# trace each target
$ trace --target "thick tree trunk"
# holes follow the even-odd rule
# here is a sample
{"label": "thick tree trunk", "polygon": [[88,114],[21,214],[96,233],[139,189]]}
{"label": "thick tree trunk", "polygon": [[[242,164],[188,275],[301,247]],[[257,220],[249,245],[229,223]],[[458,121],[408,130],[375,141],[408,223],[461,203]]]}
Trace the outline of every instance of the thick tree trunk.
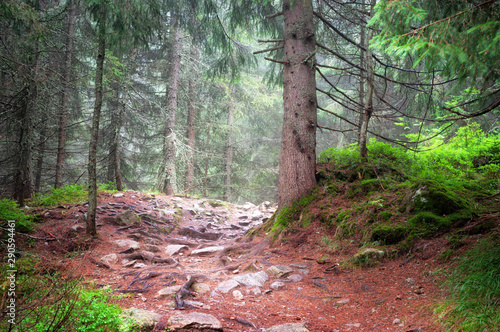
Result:
{"label": "thick tree trunk", "polygon": [[177,189],[176,185],[177,179],[176,180],[175,155],[175,122],[177,106],[178,85],[181,57],[181,31],[179,26],[175,23],[173,37],[171,62],[170,79],[167,88],[167,92],[166,119],[164,136],[163,159],[164,170],[163,181],[161,191],[168,195],[174,195]]}
{"label": "thick tree trunk", "polygon": [[89,147],[89,159],[88,168],[89,178],[88,204],[86,233],[94,236],[97,235],[96,224],[97,192],[97,147],[99,128],[99,124],[103,99],[103,71],[105,55],[105,12],[102,10],[100,22],[98,22],[99,27],[98,38],[98,52],[96,62],[95,91],[95,101],[92,122],[91,137]]}
{"label": "thick tree trunk", "polygon": [[234,114],[234,87],[231,86],[230,89],[228,109],[228,118],[227,123],[228,129],[226,138],[225,157],[225,181],[224,200],[229,201],[231,197],[232,193],[232,172],[233,150],[233,136]]}
{"label": "thick tree trunk", "polygon": [[24,206],[25,199],[30,197],[33,193],[33,172],[32,161],[33,139],[33,125],[38,91],[36,82],[30,78],[29,85],[26,89],[26,95],[23,99],[23,105],[21,109],[21,126],[18,152],[19,150],[19,156],[15,180],[15,186],[14,197],[20,206]]}
{"label": "thick tree trunk", "polygon": [[280,209],[309,194],[316,184],[315,176],[316,158],[315,152],[316,140],[317,107],[315,73],[314,67],[315,61],[315,30],[313,22],[313,9],[311,0],[294,1],[290,0],[283,0],[283,12],[285,28],[284,61],[284,89],[283,93],[284,105],[284,113],[279,172],[279,199],[278,204]]}
{"label": "thick tree trunk", "polygon": [[[373,30],[369,28],[366,38],[365,49],[366,47],[366,75],[367,89],[365,98],[363,120],[360,128],[359,137],[360,154],[363,161],[368,161],[367,139],[368,129],[369,122],[373,113],[373,103],[374,81],[374,73],[373,63],[372,52],[370,48],[370,41],[373,35]],[[371,0],[370,11],[370,18],[373,17],[376,0]]]}
{"label": "thick tree trunk", "polygon": [[189,83],[189,103],[186,135],[188,147],[187,156],[185,178],[185,190],[186,192],[190,191],[193,187],[194,181],[194,152],[196,144],[195,135],[195,129],[197,109],[197,91],[196,87],[197,73],[195,69],[198,56],[198,53],[194,45],[191,46],[192,67],[195,71],[191,77]]}
{"label": "thick tree trunk", "polygon": [[54,188],[60,188],[62,184],[62,175],[65,152],[66,136],[66,127],[68,114],[69,86],[72,74],[71,68],[72,64],[73,42],[75,19],[75,4],[73,0],[71,0],[69,5],[68,20],[68,34],[66,44],[66,56],[64,68],[64,79],[62,84],[61,107],[59,119],[59,140],[58,144],[56,166],[55,183]]}

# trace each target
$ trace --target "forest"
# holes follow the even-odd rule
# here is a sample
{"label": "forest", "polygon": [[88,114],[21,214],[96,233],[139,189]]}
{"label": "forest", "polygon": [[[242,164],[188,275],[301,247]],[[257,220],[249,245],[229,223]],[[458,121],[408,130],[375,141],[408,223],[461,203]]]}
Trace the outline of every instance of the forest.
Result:
{"label": "forest", "polygon": [[[499,246],[500,194],[500,2],[496,0],[182,0],[1,0],[0,9],[0,219],[2,254],[9,258],[8,244],[16,242],[19,276],[20,281],[41,280],[61,290],[54,298],[18,285],[19,323],[5,325],[9,331],[104,331],[112,323],[118,332],[139,330],[121,323],[120,308],[111,309],[99,324],[82,323],[70,318],[77,311],[93,316],[86,305],[94,297],[106,301],[125,301],[86,286],[76,277],[64,284],[50,273],[34,271],[43,260],[26,254],[44,243],[66,258],[79,257],[95,268],[84,253],[98,251],[100,241],[114,233],[103,224],[115,211],[104,217],[105,206],[127,205],[142,218],[142,236],[192,233],[194,220],[224,216],[227,224],[244,217],[242,207],[251,207],[255,224],[240,237],[274,246],[308,247],[302,235],[318,229],[316,243],[324,254],[317,258],[319,269],[339,254],[340,268],[361,273],[381,263],[353,255],[368,246],[386,251],[385,261],[422,259],[424,249],[441,240],[439,258],[448,290],[460,288],[461,297],[435,302],[433,322],[422,320],[430,331],[493,331],[500,321]],[[486,275],[474,275],[483,287],[464,289],[477,282],[465,279],[469,257],[486,253],[475,268]],[[226,254],[236,247],[227,234],[214,241],[240,270],[249,262]],[[72,214],[83,232],[55,231]],[[2,324],[7,322],[8,282],[2,281]],[[335,330],[312,317],[312,331]],[[134,206],[150,200],[156,201],[147,213]],[[36,302],[49,309],[22,314]],[[10,239],[11,220],[15,220],[16,241]],[[479,294],[476,303],[463,302],[472,294]],[[205,222],[202,234],[211,234]],[[151,255],[138,259],[152,262]],[[154,331],[163,331],[159,322]]]}

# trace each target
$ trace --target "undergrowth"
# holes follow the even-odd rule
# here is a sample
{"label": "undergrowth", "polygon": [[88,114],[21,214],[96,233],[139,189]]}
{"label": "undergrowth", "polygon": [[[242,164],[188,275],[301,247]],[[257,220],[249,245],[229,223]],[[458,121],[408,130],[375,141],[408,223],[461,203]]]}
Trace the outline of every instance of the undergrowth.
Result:
{"label": "undergrowth", "polygon": [[[27,331],[38,332],[53,331],[98,332],[104,331],[115,332],[130,332],[130,322],[124,320],[120,315],[122,310],[118,305],[112,303],[113,296],[109,290],[99,289],[93,289],[90,284],[85,284],[81,280],[69,277],[63,277],[57,269],[41,262],[37,257],[27,255],[17,261],[17,269],[16,310],[15,324],[10,324],[6,317],[0,323],[0,330],[7,331]],[[0,290],[5,294],[8,286],[6,282],[0,286]],[[5,265],[3,270],[7,271]]]}
{"label": "undergrowth", "polygon": [[5,228],[7,225],[7,221],[14,220],[16,224],[15,231],[20,232],[28,232],[33,230],[33,224],[35,217],[26,214],[24,209],[20,208],[17,203],[11,200],[7,199],[0,199],[0,227]]}
{"label": "undergrowth", "polygon": [[87,198],[87,192],[81,184],[71,184],[65,186],[61,188],[52,188],[50,193],[40,196],[35,199],[34,203],[41,206],[54,206],[64,204],[75,204],[85,202]]}
{"label": "undergrowth", "polygon": [[480,242],[462,258],[458,266],[451,274],[448,283],[450,290],[450,295],[448,301],[444,303],[437,309],[446,326],[456,331],[496,331],[500,324],[500,237],[496,235]]}

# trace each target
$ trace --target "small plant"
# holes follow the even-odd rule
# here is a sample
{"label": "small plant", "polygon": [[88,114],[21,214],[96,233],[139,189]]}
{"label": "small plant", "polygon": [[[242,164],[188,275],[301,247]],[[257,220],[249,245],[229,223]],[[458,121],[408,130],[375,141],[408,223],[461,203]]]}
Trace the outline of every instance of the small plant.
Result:
{"label": "small plant", "polygon": [[15,220],[15,231],[22,232],[28,232],[33,230],[33,222],[36,217],[26,215],[25,210],[21,209],[16,202],[6,199],[0,199],[0,227],[5,228],[9,220]]}
{"label": "small plant", "polygon": [[70,184],[72,185],[67,185],[61,188],[52,188],[50,194],[44,195],[36,200],[38,205],[45,206],[55,206],[63,204],[75,204],[84,202],[87,198],[87,193],[83,190],[83,185],[77,184]]}

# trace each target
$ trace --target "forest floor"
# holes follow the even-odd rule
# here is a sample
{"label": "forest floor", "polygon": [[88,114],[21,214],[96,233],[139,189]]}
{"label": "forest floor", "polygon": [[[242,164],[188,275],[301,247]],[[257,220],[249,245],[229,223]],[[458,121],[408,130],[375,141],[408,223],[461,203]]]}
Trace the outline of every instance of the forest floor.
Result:
{"label": "forest floor", "polygon": [[[315,221],[305,228],[298,229],[270,245],[266,237],[248,235],[248,229],[261,225],[273,212],[272,207],[266,206],[219,204],[210,200],[149,194],[128,191],[118,194],[100,193],[98,205],[98,238],[89,239],[85,234],[84,216],[87,205],[67,205],[40,211],[45,218],[33,235],[37,244],[30,248],[43,258],[39,269],[58,269],[65,276],[79,276],[99,287],[107,286],[119,294],[128,294],[115,300],[123,309],[132,307],[154,311],[162,316],[154,331],[167,330],[169,318],[178,313],[196,312],[210,314],[220,321],[223,331],[260,331],[272,326],[289,323],[301,323],[310,331],[441,331],[440,325],[433,313],[437,303],[444,299],[441,271],[449,265],[438,258],[444,249],[445,238],[436,238],[423,241],[412,255],[383,260],[372,267],[353,267],[342,263],[360,249],[348,246],[330,255],[327,261],[320,260],[327,250],[321,239],[329,231]],[[197,281],[194,293],[182,299],[190,301],[186,308],[176,309],[175,291],[186,282],[189,275]],[[116,217],[126,210],[132,210],[142,216],[142,221],[129,226],[117,225]],[[248,288],[240,277],[265,270],[268,280],[247,280]],[[284,266],[283,276],[275,275],[268,269],[273,266]],[[171,256],[166,252],[167,247],[181,250]],[[178,288],[168,292],[168,287],[174,286]],[[182,249],[171,245],[185,245]]]}

